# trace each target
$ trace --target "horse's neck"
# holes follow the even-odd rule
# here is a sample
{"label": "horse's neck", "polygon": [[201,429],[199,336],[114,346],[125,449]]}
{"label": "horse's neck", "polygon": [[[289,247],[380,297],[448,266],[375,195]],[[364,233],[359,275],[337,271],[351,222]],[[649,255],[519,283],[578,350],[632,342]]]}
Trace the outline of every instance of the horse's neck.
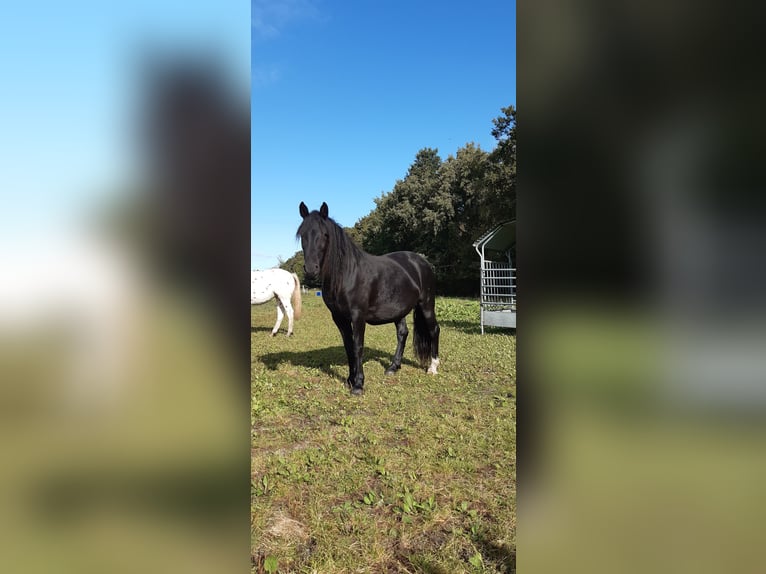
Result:
{"label": "horse's neck", "polygon": [[344,257],[338,257],[338,266],[324,274],[322,282],[323,291],[334,295],[343,291],[343,284],[346,277],[355,273],[361,260],[366,254],[355,245],[350,244],[347,252]]}
{"label": "horse's neck", "polygon": [[322,280],[322,289],[323,293],[334,294],[338,293],[341,289],[343,281],[343,275],[342,271],[340,272],[336,271],[334,272],[325,274]]}

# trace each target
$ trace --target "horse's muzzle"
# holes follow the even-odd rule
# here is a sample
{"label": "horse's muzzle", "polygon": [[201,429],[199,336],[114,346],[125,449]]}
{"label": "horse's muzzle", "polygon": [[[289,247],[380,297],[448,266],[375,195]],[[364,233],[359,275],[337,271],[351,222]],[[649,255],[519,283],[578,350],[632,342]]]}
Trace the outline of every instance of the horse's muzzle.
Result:
{"label": "horse's muzzle", "polygon": [[319,265],[308,266],[304,265],[304,273],[305,279],[313,280],[317,278],[319,271]]}

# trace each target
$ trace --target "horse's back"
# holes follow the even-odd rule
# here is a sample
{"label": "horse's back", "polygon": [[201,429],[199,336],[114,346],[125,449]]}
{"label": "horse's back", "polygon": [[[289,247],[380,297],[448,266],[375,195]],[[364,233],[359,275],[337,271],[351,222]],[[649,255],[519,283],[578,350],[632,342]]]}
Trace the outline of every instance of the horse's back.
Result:
{"label": "horse's back", "polygon": [[414,252],[408,251],[398,251],[387,254],[383,256],[394,261],[405,270],[405,271],[417,284],[421,290],[433,288],[435,284],[435,278],[433,269],[428,261],[422,256]]}
{"label": "horse's back", "polygon": [[290,272],[280,268],[274,268],[261,271],[251,271],[251,282],[269,282],[273,284],[280,282],[288,283],[293,280]]}
{"label": "horse's back", "polygon": [[291,296],[295,285],[295,281],[291,273],[282,269],[276,268],[263,271],[251,271],[251,304],[258,304],[266,302],[277,296],[281,299],[288,298]]}

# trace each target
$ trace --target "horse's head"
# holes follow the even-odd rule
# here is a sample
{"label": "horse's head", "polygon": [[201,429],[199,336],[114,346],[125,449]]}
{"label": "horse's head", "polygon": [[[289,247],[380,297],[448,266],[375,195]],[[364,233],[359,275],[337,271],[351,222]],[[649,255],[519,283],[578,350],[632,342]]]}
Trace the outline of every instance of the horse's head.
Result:
{"label": "horse's head", "polygon": [[327,251],[329,243],[330,222],[328,220],[328,205],[323,202],[319,210],[310,212],[305,204],[301,202],[299,207],[300,215],[304,219],[298,230],[297,234],[301,239],[301,243],[304,256],[304,270],[306,278],[313,278],[318,276],[322,267]]}

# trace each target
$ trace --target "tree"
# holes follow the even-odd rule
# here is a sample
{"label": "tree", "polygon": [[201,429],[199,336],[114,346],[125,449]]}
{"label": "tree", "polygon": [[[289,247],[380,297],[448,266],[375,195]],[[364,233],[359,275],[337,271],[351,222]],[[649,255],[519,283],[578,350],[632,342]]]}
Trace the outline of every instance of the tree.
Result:
{"label": "tree", "polygon": [[[404,178],[396,182],[392,190],[375,199],[375,208],[346,230],[364,250],[377,255],[399,250],[414,251],[425,255],[435,268],[440,292],[458,295],[477,294],[479,289],[479,259],[471,244],[493,226],[516,217],[516,110],[512,105],[501,109],[501,115],[493,120],[492,136],[497,140],[496,148],[488,153],[473,143],[468,143],[443,162],[435,148],[424,148],[418,151]],[[303,253],[298,252],[280,267],[296,272],[303,282]]]}
{"label": "tree", "polygon": [[357,226],[358,231],[364,229],[363,246],[369,252],[379,254],[400,250],[421,251],[426,248],[428,242],[423,239],[428,230],[423,227],[430,199],[438,193],[440,185],[439,174],[442,162],[437,149],[425,148],[418,152],[404,179],[397,181],[392,191],[375,199],[376,209]]}
{"label": "tree", "polygon": [[516,110],[512,105],[501,109],[502,115],[492,120],[494,127],[491,133],[497,141],[496,147],[491,154],[492,167],[488,173],[488,187],[490,195],[487,199],[495,204],[498,210],[503,213],[507,213],[507,219],[516,219]]}
{"label": "tree", "polygon": [[473,241],[486,231],[482,213],[492,214],[485,201],[487,194],[487,173],[490,167],[489,154],[476,145],[470,143],[458,150],[455,156],[448,157],[441,170],[441,190],[434,202],[448,202],[442,209],[440,221],[435,222],[432,250],[432,257],[437,268],[437,276],[442,289],[455,294],[469,294],[476,291],[478,283],[479,264],[472,245]]}
{"label": "tree", "polygon": [[516,111],[513,105],[501,109],[502,115],[492,120],[494,127],[491,133],[498,143],[492,154],[509,165],[513,164],[515,169],[516,149]]}

